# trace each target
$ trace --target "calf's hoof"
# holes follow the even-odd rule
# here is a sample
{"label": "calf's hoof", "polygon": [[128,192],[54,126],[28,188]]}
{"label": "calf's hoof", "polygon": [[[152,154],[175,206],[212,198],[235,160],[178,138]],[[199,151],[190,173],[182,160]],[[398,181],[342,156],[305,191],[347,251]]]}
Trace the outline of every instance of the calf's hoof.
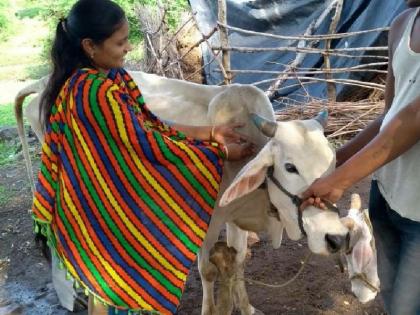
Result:
{"label": "calf's hoof", "polygon": [[252,308],[252,313],[250,314],[255,315],[265,315],[261,310],[254,308],[256,307],[251,306]]}

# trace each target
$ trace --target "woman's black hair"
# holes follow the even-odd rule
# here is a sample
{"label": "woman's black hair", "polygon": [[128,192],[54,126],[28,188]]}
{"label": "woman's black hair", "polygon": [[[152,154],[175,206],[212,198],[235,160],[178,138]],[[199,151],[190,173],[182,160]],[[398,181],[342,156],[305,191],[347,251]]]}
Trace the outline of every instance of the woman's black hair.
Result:
{"label": "woman's black hair", "polygon": [[45,131],[51,110],[51,109],[56,100],[61,88],[65,82],[76,69],[84,67],[92,67],[91,61],[83,49],[81,44],[82,40],[87,38],[92,40],[96,44],[100,44],[108,38],[122,25],[126,18],[123,9],[111,0],[79,0],[74,5],[68,14],[67,18],[61,19],[57,25],[55,38],[51,49],[52,71],[48,84],[41,97],[40,104],[40,121]]}

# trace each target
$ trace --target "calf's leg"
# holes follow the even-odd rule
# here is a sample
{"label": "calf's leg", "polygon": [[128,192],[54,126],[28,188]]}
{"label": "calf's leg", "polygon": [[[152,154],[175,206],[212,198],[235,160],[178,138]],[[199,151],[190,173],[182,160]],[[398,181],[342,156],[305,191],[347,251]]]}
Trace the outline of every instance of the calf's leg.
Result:
{"label": "calf's leg", "polygon": [[244,269],[245,261],[247,250],[247,240],[248,232],[241,229],[234,223],[227,223],[227,243],[229,247],[233,247],[237,250],[236,261],[236,274],[234,284],[234,296],[235,306],[240,309],[242,315],[250,315],[263,314],[262,312],[256,309],[250,304],[244,281]]}
{"label": "calf's leg", "polygon": [[217,315],[214,297],[214,283],[218,275],[218,271],[216,266],[209,261],[210,255],[210,251],[218,239],[224,220],[216,211],[212,218],[209,227],[206,237],[199,252],[198,257],[198,269],[200,274],[202,285],[203,292],[202,305],[202,315]]}
{"label": "calf's leg", "polygon": [[230,315],[233,310],[233,288],[236,271],[236,260],[235,262],[236,250],[232,247],[228,247],[226,242],[217,242],[211,250],[210,253],[210,261],[217,267],[218,271],[219,288],[218,292],[217,301],[216,311],[217,315]]}

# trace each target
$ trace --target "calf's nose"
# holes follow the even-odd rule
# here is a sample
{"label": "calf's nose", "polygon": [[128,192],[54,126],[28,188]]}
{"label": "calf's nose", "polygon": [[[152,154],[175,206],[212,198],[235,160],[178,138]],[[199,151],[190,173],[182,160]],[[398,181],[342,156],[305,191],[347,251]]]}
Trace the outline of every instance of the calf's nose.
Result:
{"label": "calf's nose", "polygon": [[347,239],[346,235],[326,234],[325,237],[326,242],[328,250],[332,253],[334,253],[340,250],[346,243],[346,239]]}

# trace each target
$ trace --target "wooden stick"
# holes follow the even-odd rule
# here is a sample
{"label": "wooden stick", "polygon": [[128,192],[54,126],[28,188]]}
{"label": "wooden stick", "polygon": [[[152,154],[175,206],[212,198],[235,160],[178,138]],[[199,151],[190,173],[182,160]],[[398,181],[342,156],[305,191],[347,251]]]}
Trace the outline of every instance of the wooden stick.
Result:
{"label": "wooden stick", "polygon": [[187,78],[184,79],[187,80],[187,81],[196,74],[201,71],[207,66],[212,63],[216,58],[217,60],[219,53],[220,55],[220,51],[216,54],[214,54],[213,58],[208,62],[201,67],[202,68],[197,69],[194,73],[190,74]]}
{"label": "wooden stick", "polygon": [[159,33],[163,26],[165,22],[165,18],[167,13],[167,8],[165,7],[161,8],[163,7],[159,6],[159,10],[163,11],[163,14],[161,15],[161,19],[160,23],[158,27],[155,31],[151,31],[147,32],[150,36],[153,36]]}
{"label": "wooden stick", "polygon": [[[372,63],[367,63],[354,66],[347,68],[335,68],[336,70],[341,69],[359,69],[372,67],[377,66],[382,66],[384,67],[388,65],[388,62],[376,62]],[[319,68],[311,68],[303,67],[299,67],[296,69],[303,70],[319,70]],[[271,61],[267,61],[267,63],[272,64],[276,64],[280,65],[287,66],[287,64],[280,63]]]}
{"label": "wooden stick", "polygon": [[146,34],[146,38],[150,46],[150,50],[155,58],[157,64],[161,75],[165,76],[165,74],[162,63],[161,59],[158,57],[157,52],[156,52],[152,42],[149,34],[147,32]]}
{"label": "wooden stick", "polygon": [[198,12],[191,12],[192,16],[184,23],[183,23],[173,35],[167,42],[165,46],[162,49],[162,51],[165,51],[172,42],[176,39],[179,34],[185,27],[189,23],[194,20],[194,18],[197,13]]}
{"label": "wooden stick", "polygon": [[[230,51],[224,48],[229,46],[228,32],[225,27],[219,27],[219,31],[220,43],[222,47],[222,61],[223,67],[225,71],[226,76],[224,77],[224,81],[226,85],[231,84],[230,65]],[[227,24],[227,11],[226,0],[218,0],[218,20],[222,23]]]}
{"label": "wooden stick", "polygon": [[[206,43],[209,50],[213,56],[212,61],[215,60],[218,64],[222,73],[224,78],[226,78],[228,76],[221,60],[218,58],[220,50],[218,53],[215,53],[211,47],[211,43],[210,45],[208,38],[210,37],[206,37],[199,29],[198,26],[198,22],[196,18],[196,16],[194,16],[194,20],[198,30],[202,36],[203,39],[204,37],[205,43]],[[202,68],[204,68],[203,66]]]}
{"label": "wooden stick", "polygon": [[[320,16],[309,25],[304,34],[304,36],[311,35],[318,26],[325,18],[334,7],[336,1],[333,1]],[[280,86],[289,77],[286,75],[280,75],[270,86],[265,93],[270,100],[271,101],[275,99],[277,95],[276,91]],[[306,51],[299,51],[296,56],[294,60],[286,67],[286,72],[291,72],[295,70],[303,61],[306,56]],[[307,47],[305,47],[306,43],[305,41],[299,41],[297,45],[297,49],[301,48],[305,48],[310,49],[315,45],[315,42],[309,42]]]}
{"label": "wooden stick", "polygon": [[369,72],[385,74],[388,72],[386,70],[370,69],[354,69],[350,67],[348,68],[340,68],[332,69],[329,71],[318,70],[308,71],[296,71],[292,72],[286,71],[281,71],[255,70],[233,70],[229,71],[232,73],[253,74],[272,74],[293,76],[297,75],[308,74],[321,74],[332,73],[332,74],[336,73],[359,72]]}
{"label": "wooden stick", "polygon": [[327,79],[312,77],[308,77],[302,76],[304,77],[298,77],[298,79],[303,80],[323,81],[326,82],[338,83],[349,84],[358,86],[369,87],[375,88],[381,90],[385,90],[385,85],[380,84],[376,83],[360,81],[359,80],[343,79]]}
{"label": "wooden stick", "polygon": [[360,119],[370,114],[375,110],[376,110],[376,107],[373,107],[367,111],[363,113],[359,116],[355,118],[348,123],[331,134],[330,137],[333,137],[339,134],[345,129],[346,129],[353,124],[358,121],[360,121]]}
{"label": "wooden stick", "polygon": [[180,60],[183,60],[185,57],[187,55],[195,48],[199,46],[202,43],[206,41],[206,39],[210,38],[217,30],[217,27],[214,27],[212,31],[207,35],[203,35],[203,38],[198,41],[193,45],[192,45],[188,51],[183,54],[180,58],[170,63],[168,66],[170,66],[174,64]]}
{"label": "wooden stick", "polygon": [[[346,85],[351,85],[383,91],[385,90],[385,85],[383,85],[375,83],[366,82],[354,80],[338,79],[329,80],[334,82]],[[298,79],[305,80],[310,80],[302,83],[306,85],[307,84],[313,84],[321,82],[327,82],[327,80],[326,79],[311,77],[298,77]],[[259,85],[275,81],[277,79],[265,79],[267,80],[263,80],[256,82],[252,83],[252,85]],[[285,87],[284,89],[289,88],[293,86],[297,86],[300,84],[296,84],[294,85],[290,85]],[[312,81],[317,81],[315,82],[310,82]],[[281,90],[283,89],[278,89]]]}
{"label": "wooden stick", "polygon": [[281,110],[275,113],[277,120],[307,119],[312,117],[327,105],[329,109],[329,122],[325,130],[328,138],[340,138],[353,136],[361,130],[379,115],[383,112],[384,104],[383,100],[379,102],[365,101],[367,100],[356,102],[329,102],[325,103],[325,100],[313,99],[309,97],[306,104],[304,106],[298,105],[287,105]]}
{"label": "wooden stick", "polygon": [[368,58],[373,59],[384,60],[388,60],[389,58],[388,56],[380,55],[365,55],[367,54],[359,55],[354,55],[339,53],[329,53],[329,55],[333,55],[338,57],[342,57],[358,59]]}
{"label": "wooden stick", "polygon": [[246,34],[260,36],[268,37],[283,40],[289,40],[298,41],[302,40],[309,41],[316,41],[328,39],[340,39],[368,33],[375,32],[380,32],[389,31],[390,28],[388,27],[377,28],[368,30],[353,32],[344,33],[340,33],[325,35],[310,35],[292,36],[278,35],[267,33],[257,32],[243,29],[218,22],[219,25],[234,31],[240,32]]}
{"label": "wooden stick", "polygon": [[[236,51],[246,53],[255,53],[269,51],[279,51],[300,52],[304,52],[318,54],[323,54],[326,52],[325,51],[321,49],[307,50],[291,47],[275,48],[269,48],[265,49],[261,48],[257,48],[253,48],[237,47],[230,47],[232,48],[227,48],[232,51]],[[389,60],[388,56],[380,55],[351,55],[343,53],[337,53],[330,51],[329,50],[328,54],[340,57],[357,58],[373,58],[383,60]],[[215,50],[221,50],[214,47],[211,48]]]}
{"label": "wooden stick", "polygon": [[[324,56],[324,64],[326,71],[325,77],[327,80],[327,92],[328,98],[330,102],[336,102],[336,88],[335,83],[331,81],[332,78],[330,56],[327,52]],[[336,33],[336,29],[341,16],[343,5],[343,0],[339,0],[335,7],[335,13],[329,28],[329,34],[333,34]],[[331,51],[331,39],[327,39],[326,44],[326,51]]]}
{"label": "wooden stick", "polygon": [[299,47],[243,47],[233,46],[229,47],[221,46],[213,46],[212,48],[215,50],[225,50],[246,53],[268,52],[272,51],[285,52],[297,52],[316,53],[327,54],[325,53],[331,54],[344,52],[363,51],[388,51],[388,46],[366,47],[344,48],[331,49],[329,50],[315,48]]}
{"label": "wooden stick", "polygon": [[[179,27],[179,28],[167,42],[163,48],[162,47],[161,52],[166,52],[169,46],[178,36],[181,31],[182,30],[187,26],[190,21],[194,18],[197,13],[195,12],[193,12],[191,17],[184,23]],[[152,70],[155,65],[157,61],[157,59],[154,59],[152,63],[149,65],[148,70],[149,68],[148,72]],[[179,60],[177,63],[179,64]]]}

